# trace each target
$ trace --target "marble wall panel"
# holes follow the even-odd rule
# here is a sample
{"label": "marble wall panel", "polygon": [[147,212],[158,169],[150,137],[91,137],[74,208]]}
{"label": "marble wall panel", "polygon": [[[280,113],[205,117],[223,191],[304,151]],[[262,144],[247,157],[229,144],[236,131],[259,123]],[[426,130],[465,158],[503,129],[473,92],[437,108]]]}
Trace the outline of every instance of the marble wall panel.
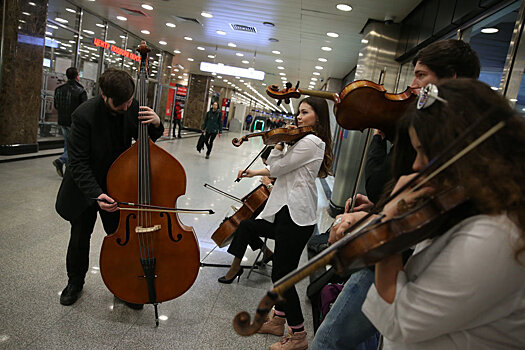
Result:
{"label": "marble wall panel", "polygon": [[200,129],[204,121],[204,118],[207,111],[207,105],[208,91],[211,77],[202,75],[191,74],[189,80],[187,101],[186,101],[184,118],[183,122],[184,126],[189,128]]}
{"label": "marble wall panel", "polygon": [[17,0],[4,0],[5,20],[2,26],[4,40],[3,44],[4,50],[2,59],[0,89],[0,145],[29,144],[36,144],[41,104],[41,93],[43,70],[42,66],[44,50],[44,42],[48,4],[47,0],[34,0],[31,6],[27,1]]}

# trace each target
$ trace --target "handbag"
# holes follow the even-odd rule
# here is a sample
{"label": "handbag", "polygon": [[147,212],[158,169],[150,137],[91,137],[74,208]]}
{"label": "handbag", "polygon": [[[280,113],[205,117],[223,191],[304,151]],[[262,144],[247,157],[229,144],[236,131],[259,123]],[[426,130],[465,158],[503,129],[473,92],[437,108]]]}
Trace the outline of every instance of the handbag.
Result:
{"label": "handbag", "polygon": [[201,135],[198,140],[196,148],[199,154],[204,147],[205,139],[205,134],[203,133],[201,133]]}

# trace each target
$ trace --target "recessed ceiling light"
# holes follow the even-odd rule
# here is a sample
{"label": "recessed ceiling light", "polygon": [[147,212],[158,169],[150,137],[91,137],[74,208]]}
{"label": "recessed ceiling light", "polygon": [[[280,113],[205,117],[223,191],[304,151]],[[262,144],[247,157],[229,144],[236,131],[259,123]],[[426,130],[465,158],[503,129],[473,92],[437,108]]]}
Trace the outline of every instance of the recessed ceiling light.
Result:
{"label": "recessed ceiling light", "polygon": [[216,57],[215,55],[208,55],[207,57],[212,59]]}
{"label": "recessed ceiling light", "polygon": [[212,18],[213,16],[211,13],[207,12],[203,12],[205,11],[201,12],[201,16],[208,18]]}
{"label": "recessed ceiling light", "polygon": [[275,62],[280,63],[284,62],[283,61],[282,59],[276,59]]}
{"label": "recessed ceiling light", "polygon": [[193,39],[191,37],[185,36],[184,39],[188,41],[192,41]]}
{"label": "recessed ceiling light", "polygon": [[117,16],[116,18],[121,21],[127,21],[127,18],[123,16]]}
{"label": "recessed ceiling light", "polygon": [[187,60],[191,62],[195,61],[194,60],[193,58],[188,58]]}
{"label": "recessed ceiling light", "polygon": [[321,74],[318,72],[313,72],[312,74],[317,76]]}
{"label": "recessed ceiling light", "polygon": [[233,47],[233,48],[237,47],[237,45],[231,42],[229,43],[228,44],[229,47]]}
{"label": "recessed ceiling light", "polygon": [[36,6],[36,3],[32,2],[28,2],[28,4],[32,6]]}
{"label": "recessed ceiling light", "polygon": [[331,47],[327,47],[325,46],[326,47],[322,47],[320,48],[324,51],[330,51],[333,49]]}
{"label": "recessed ceiling light", "polygon": [[286,69],[285,68],[281,66],[278,66],[277,69],[282,70]]}
{"label": "recessed ceiling light", "polygon": [[142,4],[141,7],[147,10],[153,10],[153,7],[151,5],[147,4]]}
{"label": "recessed ceiling light", "polygon": [[68,20],[58,17],[57,18],[56,16],[55,21],[62,23],[68,23]]}
{"label": "recessed ceiling light", "polygon": [[151,33],[147,30],[141,30],[141,34],[142,33],[147,35]]}
{"label": "recessed ceiling light", "polygon": [[361,57],[363,56],[363,53],[359,52],[358,56]]}
{"label": "recessed ceiling light", "polygon": [[247,64],[249,64],[249,61],[247,60],[242,60],[242,63]]}
{"label": "recessed ceiling light", "polygon": [[340,3],[341,4],[337,4],[336,7],[339,10],[343,11],[348,12],[352,10],[352,7],[351,6],[346,4]]}
{"label": "recessed ceiling light", "polygon": [[91,35],[92,35],[96,34],[92,31],[84,29],[85,30],[81,30],[84,32]]}
{"label": "recessed ceiling light", "polygon": [[177,76],[178,79],[182,79],[182,76],[178,75],[180,76]]}
{"label": "recessed ceiling light", "polygon": [[176,48],[173,52],[177,54],[180,54],[181,52],[181,51],[177,49]]}
{"label": "recessed ceiling light", "polygon": [[66,8],[66,11],[73,13],[77,13],[76,12],[75,10],[70,8]]}
{"label": "recessed ceiling light", "polygon": [[278,74],[284,76],[287,74],[283,72],[282,72]]}
{"label": "recessed ceiling light", "polygon": [[244,80],[238,80],[243,83],[244,83]]}
{"label": "recessed ceiling light", "polygon": [[226,35],[226,32],[225,32],[221,30],[217,30],[216,33],[220,35]]}
{"label": "recessed ceiling light", "polygon": [[183,76],[187,76],[189,74],[187,73],[183,73]]}
{"label": "recessed ceiling light", "polygon": [[236,56],[241,57],[245,56],[244,55],[244,54],[238,52],[237,51]]}
{"label": "recessed ceiling light", "polygon": [[316,66],[313,68],[320,70],[324,69],[323,68],[322,66]]}
{"label": "recessed ceiling light", "polygon": [[317,81],[318,79],[314,77],[313,78],[312,76],[311,81]]}
{"label": "recessed ceiling light", "polygon": [[198,46],[197,49],[203,51],[205,50],[205,48],[200,46]]}
{"label": "recessed ceiling light", "polygon": [[366,44],[368,43],[368,40],[367,39],[363,39],[362,38],[361,43]]}
{"label": "recessed ceiling light", "polygon": [[166,26],[173,28],[177,26],[173,23],[169,22],[168,22],[167,21]]}
{"label": "recessed ceiling light", "polygon": [[105,28],[105,25],[100,23],[97,23],[96,26],[98,27]]}
{"label": "recessed ceiling light", "polygon": [[335,38],[339,37],[339,34],[333,32],[329,32],[328,31],[327,36]]}
{"label": "recessed ceiling light", "polygon": [[165,41],[161,41],[163,40],[159,41],[159,44],[163,45],[167,45],[167,42]]}
{"label": "recessed ceiling light", "polygon": [[285,77],[281,77],[282,80],[287,80],[287,78]]}
{"label": "recessed ceiling light", "polygon": [[281,52],[276,50],[272,51],[273,54],[277,54],[277,55],[281,54]]}
{"label": "recessed ceiling light", "polygon": [[485,28],[481,29],[482,34],[483,33],[490,34],[496,33],[500,30],[497,28]]}

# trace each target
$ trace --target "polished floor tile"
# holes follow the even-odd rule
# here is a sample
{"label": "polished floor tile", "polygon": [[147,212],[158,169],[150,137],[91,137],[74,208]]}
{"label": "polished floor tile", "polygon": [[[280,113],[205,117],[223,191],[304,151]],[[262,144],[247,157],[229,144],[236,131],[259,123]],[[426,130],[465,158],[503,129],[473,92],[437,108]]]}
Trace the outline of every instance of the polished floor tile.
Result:
{"label": "polished floor tile", "polygon": [[[185,208],[214,209],[215,215],[179,214],[182,223],[193,227],[199,242],[201,259],[205,263],[192,287],[180,298],[159,304],[160,326],[155,327],[153,306],[147,304],[143,310],[131,310],[113,296],[105,286],[100,275],[98,258],[102,241],[105,236],[101,223],[97,222],[91,241],[90,268],[81,298],[71,307],[59,305],[59,294],[67,282],[65,267],[65,256],[69,235],[69,223],[60,218],[53,208],[60,182],[52,163],[54,156],[0,163],[0,223],[0,271],[2,278],[0,285],[0,349],[266,349],[280,338],[268,335],[238,336],[233,329],[232,320],[237,312],[244,310],[253,315],[260,300],[272,286],[270,278],[263,274],[253,273],[247,280],[247,269],[240,280],[229,285],[218,284],[217,278],[225,274],[228,268],[210,266],[230,263],[232,258],[224,248],[217,248],[210,237],[226,216],[233,215],[232,206],[239,208],[240,203],[203,187],[208,183],[240,199],[258,185],[258,179],[244,179],[238,183],[234,182],[238,170],[245,168],[263,146],[260,140],[252,139],[237,149],[231,143],[231,139],[239,134],[227,133],[216,139],[210,159],[205,159],[205,153],[196,152],[196,136],[163,141],[157,143],[177,158],[186,170],[186,193],[177,199],[177,206]],[[297,285],[310,339],[313,335],[311,306],[306,295],[307,279]],[[325,211],[328,202],[319,183],[319,231],[323,232],[332,221]],[[242,264],[251,265],[257,254],[249,249]],[[261,272],[270,274],[271,269],[268,265]],[[263,167],[258,159],[253,167]],[[304,253],[301,261],[307,261]]]}

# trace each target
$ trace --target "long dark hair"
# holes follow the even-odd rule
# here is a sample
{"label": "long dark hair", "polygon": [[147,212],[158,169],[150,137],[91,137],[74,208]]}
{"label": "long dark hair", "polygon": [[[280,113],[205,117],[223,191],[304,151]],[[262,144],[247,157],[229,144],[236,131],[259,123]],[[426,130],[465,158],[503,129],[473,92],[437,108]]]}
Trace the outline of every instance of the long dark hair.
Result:
{"label": "long dark hair", "polygon": [[461,135],[463,131],[479,119],[484,118],[476,130],[464,137],[465,145],[470,144],[491,127],[502,120],[506,121],[505,127],[490,137],[444,171],[439,182],[461,185],[480,213],[492,215],[506,213],[513,222],[521,229],[522,241],[516,252],[516,257],[525,250],[525,119],[513,110],[506,99],[495,92],[488,85],[473,79],[450,79],[438,85],[440,95],[447,103],[437,101],[427,108],[418,110],[413,105],[403,117],[400,124],[414,128],[425,153],[430,160]]}
{"label": "long dark hair", "polygon": [[[302,103],[306,103],[311,106],[317,116],[316,123],[314,127],[315,133],[325,144],[324,159],[318,174],[318,177],[323,178],[327,177],[328,175],[332,175],[331,169],[333,160],[332,145],[332,141],[330,129],[330,125],[328,105],[325,99],[314,97],[308,97],[301,100],[298,105],[298,111]],[[297,114],[295,117],[295,123],[297,124]]]}

